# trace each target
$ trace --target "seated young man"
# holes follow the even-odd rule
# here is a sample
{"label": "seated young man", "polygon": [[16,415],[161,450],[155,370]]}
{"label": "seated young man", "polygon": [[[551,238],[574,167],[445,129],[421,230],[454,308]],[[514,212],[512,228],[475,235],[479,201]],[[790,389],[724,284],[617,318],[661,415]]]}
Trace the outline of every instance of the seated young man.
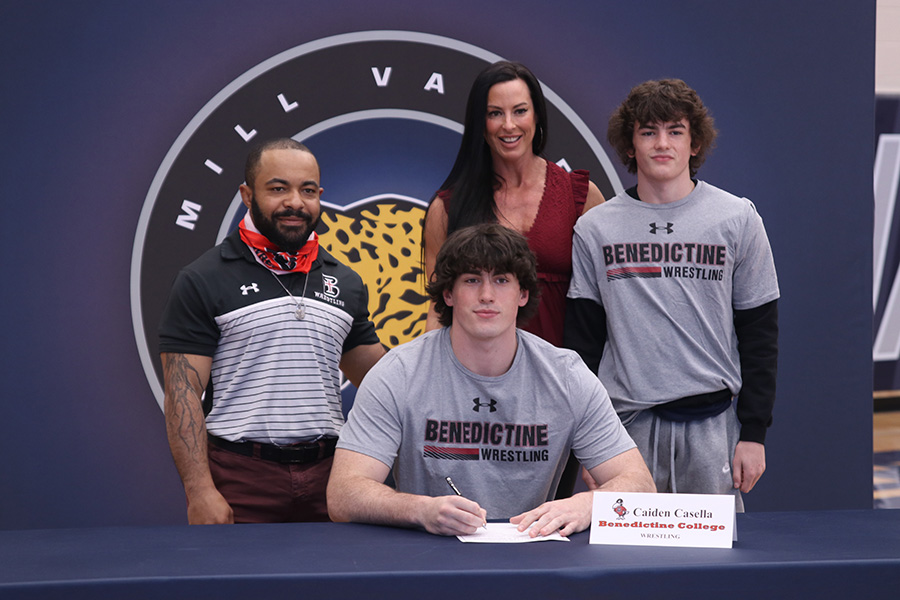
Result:
{"label": "seated young man", "polygon": [[[488,519],[508,519],[533,537],[558,531],[564,536],[589,527],[593,495],[588,491],[566,499],[552,500],[571,449],[604,491],[655,492],[647,467],[613,410],[606,390],[573,351],[559,349],[531,334],[516,329],[516,323],[527,321],[537,306],[536,261],[523,235],[495,223],[461,229],[448,238],[438,254],[433,280],[426,286],[444,327],[392,350],[367,374],[340,437],[327,490],[328,511],[333,521],[351,521],[420,528],[439,535],[471,534]],[[396,489],[383,484],[392,467]],[[448,482],[448,476],[462,495],[457,495]]]}

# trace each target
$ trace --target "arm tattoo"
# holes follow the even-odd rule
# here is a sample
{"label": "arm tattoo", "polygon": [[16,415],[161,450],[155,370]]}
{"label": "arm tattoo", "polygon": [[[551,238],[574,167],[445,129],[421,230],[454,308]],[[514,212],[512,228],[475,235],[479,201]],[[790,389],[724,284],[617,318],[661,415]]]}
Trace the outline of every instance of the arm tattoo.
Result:
{"label": "arm tattoo", "polygon": [[166,414],[170,440],[178,439],[186,452],[179,454],[193,462],[206,461],[205,425],[200,398],[202,387],[200,375],[183,354],[166,354],[163,358],[165,378]]}

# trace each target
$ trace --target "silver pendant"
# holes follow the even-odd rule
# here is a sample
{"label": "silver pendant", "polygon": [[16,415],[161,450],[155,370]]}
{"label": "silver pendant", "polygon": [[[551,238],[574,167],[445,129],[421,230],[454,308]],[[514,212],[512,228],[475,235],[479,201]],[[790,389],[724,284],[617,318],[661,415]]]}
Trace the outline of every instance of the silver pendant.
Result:
{"label": "silver pendant", "polygon": [[295,318],[298,320],[303,320],[306,315],[304,306],[300,306],[295,312]]}

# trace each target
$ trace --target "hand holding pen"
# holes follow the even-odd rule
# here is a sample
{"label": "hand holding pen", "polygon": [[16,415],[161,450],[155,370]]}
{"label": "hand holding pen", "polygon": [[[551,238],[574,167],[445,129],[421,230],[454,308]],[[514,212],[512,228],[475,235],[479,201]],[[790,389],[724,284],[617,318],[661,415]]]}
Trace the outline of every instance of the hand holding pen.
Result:
{"label": "hand holding pen", "polygon": [[[447,476],[445,479],[452,490],[457,496],[464,497],[459,490],[452,481],[451,477]],[[483,520],[482,528],[483,526],[486,530],[486,520]]]}

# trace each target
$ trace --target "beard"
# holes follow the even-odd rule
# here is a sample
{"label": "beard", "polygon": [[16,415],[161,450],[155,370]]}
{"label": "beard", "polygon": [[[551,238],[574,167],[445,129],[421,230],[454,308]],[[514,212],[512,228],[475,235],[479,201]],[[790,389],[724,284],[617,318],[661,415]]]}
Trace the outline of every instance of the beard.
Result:
{"label": "beard", "polygon": [[[294,254],[306,243],[310,235],[317,227],[321,219],[321,211],[314,219],[311,213],[302,210],[282,209],[272,214],[271,218],[264,216],[254,196],[251,196],[250,215],[259,232],[282,251]],[[277,219],[281,217],[297,217],[306,220],[305,225],[287,227],[280,225]]]}

